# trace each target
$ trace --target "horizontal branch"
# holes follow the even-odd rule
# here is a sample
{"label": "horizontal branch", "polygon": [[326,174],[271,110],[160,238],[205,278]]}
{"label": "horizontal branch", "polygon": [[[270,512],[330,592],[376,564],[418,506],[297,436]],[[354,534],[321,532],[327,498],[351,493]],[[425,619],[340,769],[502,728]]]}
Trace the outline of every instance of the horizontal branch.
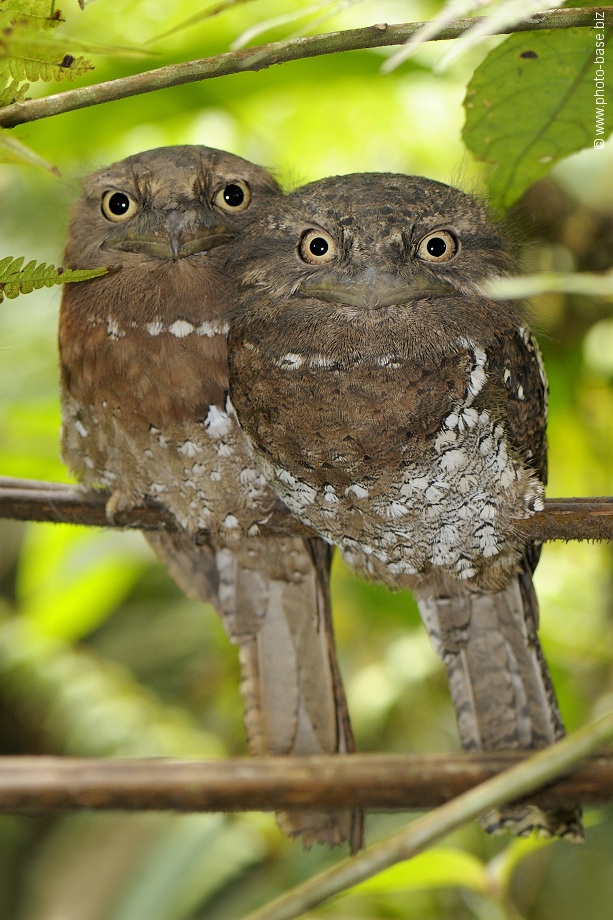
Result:
{"label": "horizontal branch", "polygon": [[[448,801],[526,758],[518,753],[409,756],[393,755],[364,755],[258,758],[240,758],[212,761],[111,759],[48,757],[0,757],[0,813],[16,812],[43,814],[79,809],[120,810],[226,811],[271,810],[312,807],[384,809],[428,809]],[[613,754],[609,753],[588,760],[529,799],[545,806],[613,802]]]}
{"label": "horizontal branch", "polygon": [[[136,95],[213,78],[251,71],[260,71],[273,65],[328,54],[403,44],[424,26],[424,22],[392,25],[384,24],[280,41],[188,62],[164,66],[141,73],[10,105],[0,111],[0,127],[8,128],[43,118]],[[500,30],[497,34],[593,26],[595,9],[604,14],[606,23],[611,23],[612,7],[556,9],[535,13],[514,25]],[[460,19],[441,30],[433,40],[455,39],[480,22],[479,18]]]}
{"label": "horizontal branch", "polygon": [[[0,477],[0,517],[16,520],[78,524],[102,527],[110,526],[135,529],[177,531],[178,527],[174,518],[164,507],[151,500],[142,506],[117,512],[112,521],[107,520],[106,509],[109,493],[103,490],[86,490],[80,487],[57,483]],[[544,541],[557,540],[613,540],[613,497],[550,499],[545,502],[545,509],[528,519],[516,520],[513,528],[524,536]],[[264,535],[308,534],[312,533],[297,521],[283,516],[273,516],[259,530]]]}

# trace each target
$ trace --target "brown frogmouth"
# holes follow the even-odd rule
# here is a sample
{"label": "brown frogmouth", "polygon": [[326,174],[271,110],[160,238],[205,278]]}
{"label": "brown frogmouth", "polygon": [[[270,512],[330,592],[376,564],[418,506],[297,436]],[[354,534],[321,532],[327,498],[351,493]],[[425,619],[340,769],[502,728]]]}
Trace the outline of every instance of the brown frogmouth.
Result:
{"label": "brown frogmouth", "polygon": [[[361,174],[327,179],[302,187],[281,201],[270,201],[238,245],[233,267],[241,281],[240,299],[232,321],[229,340],[231,399],[267,478],[290,509],[342,552],[355,569],[390,586],[412,588],[430,638],[446,667],[462,743],[467,750],[533,749],[548,745],[565,733],[537,634],[538,608],[532,578],[541,548],[514,535],[511,522],[542,509],[546,467],[547,383],[538,347],[515,304],[487,299],[479,285],[486,277],[507,274],[513,265],[501,233],[475,198],[435,181],[399,175]],[[493,832],[506,828],[519,835],[533,831],[580,840],[582,832],[578,808],[506,807],[483,817],[484,827]]]}
{"label": "brown frogmouth", "polygon": [[[71,268],[110,267],[112,272],[94,281],[66,286],[62,300],[59,332],[63,423],[63,457],[70,468],[87,486],[105,486],[110,490],[109,513],[152,497],[166,505],[183,529],[179,534],[147,534],[147,539],[185,592],[217,606],[230,639],[238,645],[248,744],[253,754],[309,754],[353,751],[353,740],[331,632],[329,589],[330,548],[324,541],[299,537],[267,538],[258,535],[261,523],[288,512],[266,483],[249,454],[243,434],[227,409],[226,331],[231,306],[232,245],[267,202],[281,196],[277,184],[267,171],[231,154],[199,145],[155,149],[123,160],[90,176],[74,209],[64,263]],[[361,815],[312,810],[278,815],[281,828],[305,841],[335,844],[347,839],[355,850],[361,842]],[[204,530],[209,540],[199,546],[194,540]]]}

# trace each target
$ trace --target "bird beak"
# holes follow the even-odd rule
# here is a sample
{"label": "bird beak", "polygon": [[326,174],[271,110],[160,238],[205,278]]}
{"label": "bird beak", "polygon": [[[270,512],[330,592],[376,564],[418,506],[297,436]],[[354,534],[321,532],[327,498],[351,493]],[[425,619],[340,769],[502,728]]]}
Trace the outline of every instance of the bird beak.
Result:
{"label": "bird beak", "polygon": [[107,240],[105,248],[148,255],[160,259],[177,260],[210,250],[231,240],[233,235],[220,223],[209,226],[188,223],[184,215],[177,212],[169,212],[163,227],[150,229],[141,228],[137,225]]}
{"label": "bird beak", "polygon": [[297,290],[298,295],[324,300],[331,303],[342,304],[362,309],[374,309],[406,303],[419,299],[444,296],[454,291],[453,285],[417,274],[410,278],[404,279],[388,272],[377,271],[371,268],[363,272],[361,276],[354,278],[339,273],[331,272],[322,277],[312,277],[303,282]]}

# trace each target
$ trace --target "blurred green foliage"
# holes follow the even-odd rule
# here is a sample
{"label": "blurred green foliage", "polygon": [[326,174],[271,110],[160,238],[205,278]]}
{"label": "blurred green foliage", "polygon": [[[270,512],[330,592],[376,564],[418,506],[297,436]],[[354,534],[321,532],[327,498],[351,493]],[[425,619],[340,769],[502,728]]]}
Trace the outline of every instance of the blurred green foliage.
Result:
{"label": "blurred green foliage", "polygon": [[[244,753],[236,659],[213,610],[184,599],[138,535],[0,521],[0,752],[5,753],[209,756]],[[221,147],[270,167],[290,186],[329,174],[368,170],[413,172],[479,190],[487,177],[461,146],[462,99],[474,68],[498,39],[492,39],[441,75],[430,70],[442,52],[436,45],[422,48],[411,62],[385,78],[379,74],[382,51],[335,55],[181,87],[67,114],[16,129],[14,135],[59,169],[61,176],[31,168],[4,167],[0,177],[0,251],[60,264],[68,214],[82,177],[95,168],[152,146],[196,142]],[[279,835],[271,815],[181,817],[107,814],[55,819],[0,816],[0,920],[231,920],[339,858],[321,849],[307,853]],[[313,913],[312,917],[512,920],[609,920],[613,912],[612,874],[613,811],[589,810],[586,847],[489,838],[472,824],[411,864],[403,865]],[[427,752],[458,750],[457,734],[443,670],[429,644],[410,596],[361,583],[336,563],[333,588],[338,647],[360,750]],[[557,294],[541,296],[532,305],[532,323],[539,334],[551,382],[550,496],[613,494],[613,337],[610,304]],[[610,546],[546,545],[536,578],[542,609],[541,634],[568,728],[578,727],[613,703],[613,614]],[[0,313],[0,471],[3,475],[66,480],[58,450],[59,410],[55,343],[59,290],[46,289],[3,304]],[[150,52],[150,59],[98,55],[89,82],[225,51],[242,32],[262,20],[305,7],[297,0],[232,4],[226,13],[147,44],[197,12],[190,0],[95,0],[81,12],[67,0],[59,35]],[[513,218],[525,238],[525,261],[530,270],[609,267],[613,248],[613,151],[610,146],[571,158],[554,172],[555,181],[522,201]],[[370,1],[343,9],[317,28],[331,29],[430,17],[437,4]],[[370,841],[410,819],[405,815],[371,815],[367,823]],[[258,41],[285,37],[309,20],[271,27]],[[541,219],[561,202],[555,232]]]}

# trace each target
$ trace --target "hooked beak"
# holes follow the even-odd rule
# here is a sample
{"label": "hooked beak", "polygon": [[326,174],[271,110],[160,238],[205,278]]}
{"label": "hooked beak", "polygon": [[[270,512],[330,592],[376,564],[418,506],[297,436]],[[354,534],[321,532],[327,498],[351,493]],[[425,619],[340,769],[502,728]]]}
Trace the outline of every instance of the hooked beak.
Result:
{"label": "hooked beak", "polygon": [[208,251],[231,240],[233,235],[220,222],[208,227],[187,222],[185,215],[173,210],[167,216],[163,225],[150,230],[145,228],[131,227],[129,231],[106,240],[105,248],[148,255],[160,259],[177,260]]}
{"label": "hooked beak", "polygon": [[362,309],[376,309],[406,303],[418,299],[443,296],[454,291],[453,286],[443,281],[435,281],[423,275],[417,274],[408,279],[403,279],[394,274],[369,268],[356,278],[332,272],[321,278],[313,277],[302,283],[296,292],[301,296],[311,297],[333,303],[342,304]]}

